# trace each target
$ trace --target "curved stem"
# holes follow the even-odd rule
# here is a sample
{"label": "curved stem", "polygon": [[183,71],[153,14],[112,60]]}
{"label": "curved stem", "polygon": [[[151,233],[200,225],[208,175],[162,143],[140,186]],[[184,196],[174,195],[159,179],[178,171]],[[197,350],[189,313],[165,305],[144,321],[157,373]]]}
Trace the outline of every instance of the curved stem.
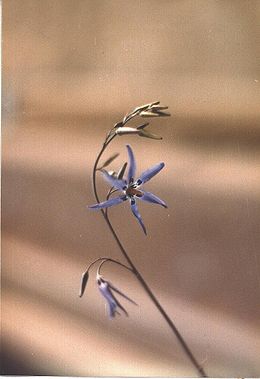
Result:
{"label": "curved stem", "polygon": [[102,266],[102,265],[108,261],[115,263],[131,271],[133,269],[125,265],[118,261],[108,257],[99,257],[89,264],[89,265],[82,275],[83,275],[88,272],[93,265],[99,261],[101,261],[101,262],[98,269],[98,274],[100,270]]}
{"label": "curved stem", "polygon": [[[185,341],[175,325],[164,309],[161,305],[156,297],[144,279],[135,266],[130,257],[127,253],[123,246],[112,225],[110,221],[107,213],[102,209],[100,209],[103,216],[118,246],[121,252],[130,266],[137,279],[138,279],[143,288],[165,320],[177,338],[185,353],[201,377],[207,377],[207,376],[202,366],[199,364]],[[115,134],[113,135],[109,134],[110,137],[107,138],[100,151],[96,159],[93,169],[93,173],[92,177],[93,181],[93,189],[95,197],[97,202],[100,203],[100,200],[97,192],[96,179],[97,166],[102,155],[107,147],[110,143],[116,136]]]}
{"label": "curved stem", "polygon": [[132,268],[127,266],[116,260],[109,258],[107,258],[103,260],[102,261],[99,266],[97,272],[97,274],[101,275],[100,272],[100,271],[102,267],[105,263],[110,261],[111,262],[115,263],[132,272],[133,274],[133,270]]}

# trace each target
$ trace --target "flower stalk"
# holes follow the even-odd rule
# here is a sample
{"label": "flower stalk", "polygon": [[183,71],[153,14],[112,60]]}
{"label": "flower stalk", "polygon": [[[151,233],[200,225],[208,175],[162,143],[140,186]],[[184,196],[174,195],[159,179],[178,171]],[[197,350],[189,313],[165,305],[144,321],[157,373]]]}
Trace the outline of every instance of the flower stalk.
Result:
{"label": "flower stalk", "polygon": [[[207,376],[203,368],[196,359],[181,334],[168,314],[164,309],[139,271],[124,247],[119,237],[111,223],[107,210],[100,207],[99,209],[117,245],[128,264],[130,269],[148,296],[162,316],[178,340],[186,355],[198,373],[199,377],[207,377]],[[167,116],[171,115],[165,112],[166,107],[159,106],[159,102],[155,102],[134,109],[131,113],[127,114],[122,121],[116,124],[109,132],[95,161],[92,174],[93,190],[97,204],[101,203],[98,193],[96,179],[100,160],[103,154],[111,142],[118,136],[126,134],[134,134],[142,136],[141,132],[146,128],[148,124],[141,125],[139,128],[130,128],[125,126],[130,120],[137,116],[144,117],[154,117]],[[109,292],[109,285],[105,285],[99,278],[98,279],[102,285],[103,296],[106,298],[110,305],[110,312],[113,316],[116,310],[116,306],[118,306],[114,297]],[[83,275],[82,283],[84,284],[84,273]],[[112,192],[110,191],[107,197],[108,198]]]}

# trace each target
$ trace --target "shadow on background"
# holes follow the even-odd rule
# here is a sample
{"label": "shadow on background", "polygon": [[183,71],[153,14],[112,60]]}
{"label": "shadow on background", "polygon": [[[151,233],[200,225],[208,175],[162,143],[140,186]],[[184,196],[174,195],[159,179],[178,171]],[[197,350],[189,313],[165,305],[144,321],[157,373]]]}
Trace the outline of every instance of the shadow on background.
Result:
{"label": "shadow on background", "polygon": [[[167,210],[142,204],[140,210],[148,230],[148,237],[144,237],[126,204],[111,210],[111,218],[132,258],[171,316],[209,376],[259,377],[259,300],[260,290],[259,267],[259,195],[260,191],[259,116],[259,80],[257,32],[258,2],[194,2],[144,1],[138,2],[53,0],[44,2],[10,0],[3,3],[3,88],[2,237],[2,374],[26,375],[127,376],[192,376],[196,374],[172,335],[134,279],[114,266],[106,267],[106,276],[138,302],[138,307],[129,306],[130,319],[108,320],[104,303],[96,289],[94,271],[83,299],[77,298],[81,274],[92,259],[107,254],[118,260],[119,252],[100,215],[87,210],[86,206],[93,203],[91,172],[95,157],[108,129],[137,105],[158,100],[169,107],[173,117],[166,119],[153,119],[149,128],[164,138],[162,142],[137,138],[119,137],[107,155],[117,150],[121,155],[112,165],[116,171],[127,158],[125,144],[130,143],[136,154],[139,172],[162,160],[167,164],[159,176],[145,186],[158,195],[170,206]],[[106,195],[106,185],[100,180],[101,194]]]}

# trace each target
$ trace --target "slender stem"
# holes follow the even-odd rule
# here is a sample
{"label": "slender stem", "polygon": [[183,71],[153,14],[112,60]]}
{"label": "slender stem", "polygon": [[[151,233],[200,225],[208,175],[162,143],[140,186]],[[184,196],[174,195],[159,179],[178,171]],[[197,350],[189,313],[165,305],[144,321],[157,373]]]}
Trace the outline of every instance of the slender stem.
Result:
{"label": "slender stem", "polygon": [[108,261],[115,263],[131,271],[133,269],[125,265],[118,261],[108,257],[99,257],[89,264],[89,265],[82,275],[86,274],[90,269],[93,265],[99,261],[101,261],[101,262],[98,269],[98,273],[99,273],[102,266],[102,265]]}
{"label": "slender stem", "polygon": [[[164,309],[161,305],[156,297],[144,279],[135,266],[130,257],[127,253],[115,231],[110,221],[107,213],[102,209],[100,209],[103,216],[118,246],[121,252],[127,261],[136,277],[146,292],[173,332],[177,338],[187,356],[190,360],[200,376],[203,377],[207,377],[207,376],[202,366],[199,364],[185,341],[175,325]],[[93,169],[93,174],[92,178],[93,182],[93,189],[95,197],[97,202],[100,203],[100,200],[97,192],[96,179],[97,166],[102,155],[109,144],[115,137],[116,135],[109,134],[110,138],[107,138],[100,151],[96,159]]]}
{"label": "slender stem", "polygon": [[132,268],[127,266],[116,260],[109,258],[107,258],[103,260],[102,261],[99,266],[97,271],[97,275],[98,273],[100,276],[100,272],[103,265],[108,262],[112,262],[117,264],[126,269],[132,272],[133,272],[133,269]]}

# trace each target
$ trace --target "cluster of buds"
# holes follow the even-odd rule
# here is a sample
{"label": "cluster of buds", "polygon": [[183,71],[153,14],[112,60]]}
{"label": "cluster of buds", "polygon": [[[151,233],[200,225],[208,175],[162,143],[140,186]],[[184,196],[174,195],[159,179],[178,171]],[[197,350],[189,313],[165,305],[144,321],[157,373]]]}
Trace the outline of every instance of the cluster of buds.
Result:
{"label": "cluster of buds", "polygon": [[163,138],[147,131],[146,128],[149,124],[148,122],[137,127],[129,127],[125,124],[135,117],[138,116],[146,118],[153,117],[165,117],[170,116],[170,113],[164,111],[169,108],[166,106],[160,106],[160,101],[155,102],[140,106],[136,108],[131,112],[125,116],[123,120],[114,126],[115,133],[120,136],[130,134],[135,134],[143,137],[155,139],[161,139]]}

